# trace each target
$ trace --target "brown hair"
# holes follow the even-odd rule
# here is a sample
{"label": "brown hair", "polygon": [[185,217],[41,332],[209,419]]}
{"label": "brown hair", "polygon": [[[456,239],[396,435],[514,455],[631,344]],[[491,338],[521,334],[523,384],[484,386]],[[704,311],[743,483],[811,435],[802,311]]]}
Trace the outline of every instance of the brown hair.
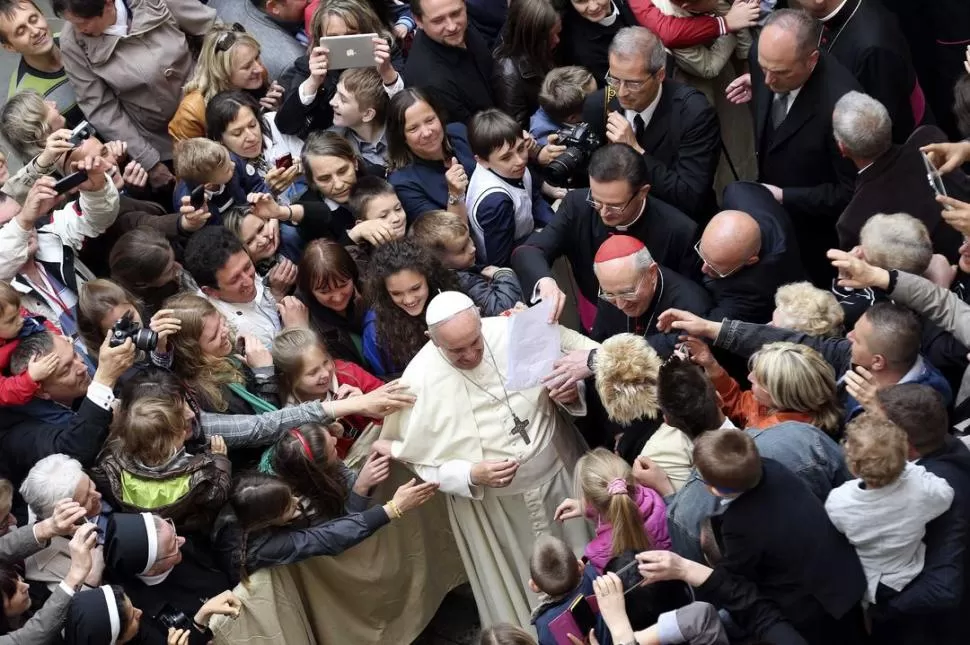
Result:
{"label": "brown hair", "polygon": [[578,66],[565,66],[552,69],[545,75],[538,96],[538,103],[552,121],[558,124],[562,124],[569,118],[582,112],[585,100],[589,93],[587,89],[590,84],[595,84],[595,78],[586,68]]}
{"label": "brown hair", "polygon": [[[615,556],[630,550],[638,552],[648,550],[652,547],[643,525],[644,520],[635,499],[637,485],[630,466],[621,458],[604,448],[598,448],[581,456],[575,467],[575,493],[582,501],[584,505],[592,506],[612,527],[612,548],[611,555]],[[625,486],[624,493],[610,493],[611,484],[617,480],[622,480]]]}
{"label": "brown hair", "polygon": [[283,434],[275,444],[271,464],[275,473],[292,488],[294,492],[304,500],[305,509],[314,521],[324,521],[344,515],[346,502],[350,491],[344,478],[339,457],[328,462],[326,454],[327,429],[312,425],[305,425],[299,429]]}
{"label": "brown hair", "polygon": [[407,87],[396,94],[390,101],[386,123],[386,137],[388,149],[388,173],[408,166],[415,162],[415,157],[407,143],[405,135],[407,110],[419,103],[426,103],[433,110],[441,124],[443,135],[442,145],[445,158],[449,158],[454,155],[453,149],[446,128],[447,122],[447,116],[441,108],[436,104],[424,89],[413,87]]}
{"label": "brown hair", "polygon": [[412,224],[409,235],[417,244],[427,249],[437,256],[448,252],[447,245],[469,234],[469,228],[465,218],[450,211],[444,210],[433,210],[422,215]]}
{"label": "brown hair", "polygon": [[694,466],[705,482],[726,494],[743,492],[752,489],[760,482],[762,474],[761,458],[753,439],[743,431],[735,429],[724,429],[719,431],[704,433],[694,441],[693,458]]}
{"label": "brown hair", "polygon": [[208,300],[193,294],[178,294],[165,301],[163,308],[173,310],[173,316],[181,321],[181,330],[172,337],[170,345],[173,353],[173,370],[205,405],[215,411],[224,412],[229,408],[222,390],[228,384],[245,382],[242,373],[227,357],[216,358],[205,355],[200,346],[200,339],[205,319],[211,315],[223,317]]}
{"label": "brown hair", "polygon": [[213,175],[219,170],[232,163],[228,149],[221,143],[206,138],[196,137],[175,142],[173,156],[175,173],[180,179],[192,184],[204,184],[212,181]]}
{"label": "brown hair", "polygon": [[105,340],[105,334],[101,327],[104,317],[113,309],[121,305],[129,304],[140,311],[141,303],[137,298],[121,286],[110,280],[100,278],[83,283],[79,288],[77,310],[77,322],[78,332],[88,349],[96,353]]}
{"label": "brown hair", "polygon": [[540,590],[549,595],[555,597],[561,596],[575,589],[579,583],[581,577],[578,566],[578,561],[574,553],[564,541],[551,535],[540,535],[535,543],[529,563],[531,579]]}
{"label": "brown hair", "polygon": [[[14,491],[12,483],[6,479],[0,478],[0,507],[5,507],[9,510],[12,504],[12,499]],[[7,519],[4,517],[0,517],[0,521]]]}
{"label": "brown hair", "polygon": [[482,631],[479,638],[479,645],[536,645],[535,639],[527,632],[520,627],[509,624],[500,624],[485,628]]}
{"label": "brown hair", "polygon": [[19,311],[21,304],[21,296],[19,292],[14,289],[12,285],[4,281],[0,281],[0,310],[12,307]]}
{"label": "brown hair", "polygon": [[908,437],[909,444],[922,456],[943,447],[949,428],[949,421],[943,396],[935,389],[927,385],[912,383],[902,383],[878,389],[876,394],[879,410],[893,423],[902,429]]}
{"label": "brown hair", "polygon": [[510,0],[508,7],[508,16],[503,27],[499,45],[495,49],[494,58],[526,59],[543,74],[554,66],[553,48],[550,43],[551,31],[559,19],[559,13],[549,0]]}
{"label": "brown hair", "polygon": [[336,16],[343,20],[349,31],[355,34],[375,33],[389,42],[393,42],[393,35],[389,33],[381,19],[368,2],[359,0],[328,0],[319,3],[311,19],[309,46],[310,51],[317,44],[320,38],[325,36],[326,25],[330,15]]}
{"label": "brown hair", "polygon": [[863,413],[847,424],[844,446],[846,464],[851,473],[865,482],[867,488],[882,488],[894,482],[901,474],[907,461],[908,445],[906,434],[896,425],[884,417],[870,413]]}
{"label": "brown hair", "polygon": [[332,240],[320,238],[311,242],[306,246],[298,267],[298,288],[307,298],[312,297],[313,290],[329,287],[343,280],[351,280],[359,289],[360,277],[358,267],[349,253],[343,246]]}
{"label": "brown hair", "polygon": [[278,381],[280,398],[285,401],[290,398],[300,400],[296,390],[296,384],[305,367],[305,359],[308,351],[314,347],[318,348],[327,356],[331,356],[323,342],[315,332],[309,329],[300,327],[281,331],[275,338],[272,349],[272,355]]}
{"label": "brown hair", "polygon": [[160,466],[166,463],[183,447],[188,427],[182,411],[182,400],[159,396],[145,396],[130,402],[124,402],[112,423],[112,450],[133,457],[147,466]]}
{"label": "brown hair", "polygon": [[384,88],[382,79],[375,68],[358,68],[343,70],[338,81],[343,84],[346,91],[354,97],[358,104],[358,108],[362,112],[372,108],[375,113],[373,121],[378,124],[382,124],[386,121],[388,107],[390,100]]}

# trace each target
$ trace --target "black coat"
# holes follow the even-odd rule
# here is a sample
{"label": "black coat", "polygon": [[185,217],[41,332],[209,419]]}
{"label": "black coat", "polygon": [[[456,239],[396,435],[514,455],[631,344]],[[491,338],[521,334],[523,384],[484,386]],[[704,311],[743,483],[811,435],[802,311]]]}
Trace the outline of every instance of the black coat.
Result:
{"label": "black coat", "polygon": [[659,275],[653,298],[649,307],[642,315],[635,319],[630,318],[614,305],[601,298],[597,299],[597,315],[589,337],[601,343],[614,335],[627,332],[641,334],[662,358],[667,358],[679,342],[678,337],[683,333],[676,330],[670,333],[663,333],[658,330],[656,324],[658,315],[667,309],[674,308],[691,312],[706,319],[713,303],[709,295],[702,286],[662,266],[658,266]]}
{"label": "black coat", "polygon": [[[688,85],[665,79],[658,105],[639,142],[645,153],[651,193],[676,207],[697,221],[702,223],[716,211],[716,203],[713,187],[714,177],[720,156],[720,128],[716,112],[702,93]],[[607,111],[604,107],[604,89],[586,98],[582,117],[605,142],[605,123]],[[616,97],[610,103],[608,111],[624,113]]]}
{"label": "black coat", "polygon": [[623,27],[640,25],[625,0],[614,0],[613,4],[618,9],[618,17],[611,26],[604,26],[590,21],[580,15],[570,3],[565,3],[565,9],[562,16],[562,24],[561,41],[556,53],[562,58],[564,64],[582,66],[592,73],[599,87],[604,87],[605,77],[609,69],[608,50],[614,36]]}
{"label": "black coat", "polygon": [[948,436],[943,448],[923,456],[917,463],[932,473],[946,480],[954,490],[954,502],[949,510],[927,524],[925,561],[922,572],[884,606],[876,605],[877,615],[881,620],[896,621],[899,628],[907,630],[906,645],[958,645],[966,642],[966,618],[970,609],[970,550],[967,545],[970,516],[970,451],[961,441]]}
{"label": "black coat", "polygon": [[418,31],[408,55],[404,75],[406,85],[422,87],[429,92],[433,99],[446,113],[445,123],[465,123],[475,113],[494,106],[491,81],[492,81],[493,62],[492,54],[484,39],[473,26],[469,25],[466,32],[466,48],[449,47],[436,42],[429,38],[422,29]]}
{"label": "black coat", "polygon": [[801,89],[777,131],[773,131],[770,116],[774,93],[765,85],[764,76],[757,62],[757,46],[753,46],[750,59],[753,96],[750,104],[754,114],[755,133],[759,167],[759,181],[783,188],[784,205],[791,217],[800,244],[801,256],[810,278],[819,286],[826,286],[833,272],[824,253],[836,243],[835,221],[850,199],[856,171],[852,163],[842,157],[833,138],[832,115],[836,101],[848,92],[862,88],[846,69],[828,55],[822,54],[812,75]]}
{"label": "black coat", "polygon": [[743,268],[725,278],[704,277],[704,285],[714,298],[715,306],[708,316],[711,320],[736,319],[764,324],[770,321],[774,308],[774,294],[779,286],[804,279],[804,271],[793,226],[785,209],[775,201],[768,190],[754,182],[735,182],[727,186],[723,194],[722,210],[738,210],[747,213],[757,220],[762,233],[762,245],[758,263]]}
{"label": "black coat", "polygon": [[917,79],[908,45],[895,16],[878,1],[868,0],[848,0],[833,18],[824,23],[820,50],[828,52],[855,76],[867,94],[880,101],[888,109],[893,125],[893,141],[902,144],[917,126],[926,122],[926,114],[915,115],[911,103],[911,96],[917,86]]}
{"label": "black coat", "polygon": [[[774,460],[762,459],[762,480],[758,485],[733,500],[722,514],[712,517],[712,526],[723,556],[715,569],[715,574],[738,576],[755,584],[761,595],[778,607],[785,619],[798,629],[809,642],[827,645],[841,641],[831,640],[833,623],[847,616],[858,607],[866,588],[866,578],[854,548],[829,520],[823,504],[799,477]],[[710,594],[718,578],[713,575],[697,591]]]}
{"label": "black coat", "polygon": [[538,98],[540,88],[547,70],[543,70],[531,61],[523,57],[500,56],[496,57],[492,75],[492,83],[493,95],[496,107],[514,118],[524,129],[528,129],[531,116],[539,109]]}
{"label": "black coat", "polygon": [[696,233],[696,224],[680,211],[659,199],[648,197],[644,213],[626,231],[605,226],[597,211],[587,203],[588,190],[571,190],[564,199],[554,220],[540,231],[534,233],[512,253],[510,265],[517,272],[524,296],[531,297],[535,284],[541,278],[551,276],[551,264],[562,255],[568,258],[580,291],[589,302],[597,302],[599,285],[593,270],[593,259],[600,245],[612,234],[622,234],[632,236],[643,242],[657,263],[687,276],[693,276],[698,268],[696,256],[692,248]]}
{"label": "black coat", "polygon": [[[870,217],[878,213],[907,213],[923,222],[930,233],[935,251],[944,254],[952,263],[957,260],[959,247],[962,242],[962,235],[943,221],[941,215],[942,210],[928,181],[924,163],[919,148],[931,143],[948,141],[946,135],[934,126],[925,126],[917,129],[904,145],[894,147],[858,174],[854,195],[836,223],[840,248],[848,250],[858,244],[861,228]],[[943,181],[949,195],[959,199],[970,198],[970,177],[958,170],[944,176]]]}
{"label": "black coat", "polygon": [[356,343],[354,342],[353,335],[358,336],[358,343],[362,333],[362,311],[358,312],[362,307],[362,303],[354,300],[348,304],[347,316],[342,316],[334,311],[320,304],[313,295],[298,292],[297,296],[308,308],[311,326],[325,343],[328,352],[332,358],[352,362],[369,370],[368,365]]}

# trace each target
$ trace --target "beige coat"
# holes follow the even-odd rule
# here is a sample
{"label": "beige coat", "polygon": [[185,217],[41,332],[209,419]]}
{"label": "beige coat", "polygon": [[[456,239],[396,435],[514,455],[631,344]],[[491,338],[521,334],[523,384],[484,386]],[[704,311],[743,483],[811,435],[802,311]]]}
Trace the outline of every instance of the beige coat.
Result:
{"label": "beige coat", "polygon": [[176,111],[182,96],[182,87],[193,71],[194,61],[189,49],[186,35],[203,36],[216,20],[215,11],[195,0],[129,0],[129,33],[123,37],[108,35],[89,37],[78,32],[67,22],[59,38],[66,73],[76,92],[78,103],[103,140],[120,140],[128,142],[128,153],[147,170],[161,161],[171,159],[172,143],[167,131],[168,123]]}

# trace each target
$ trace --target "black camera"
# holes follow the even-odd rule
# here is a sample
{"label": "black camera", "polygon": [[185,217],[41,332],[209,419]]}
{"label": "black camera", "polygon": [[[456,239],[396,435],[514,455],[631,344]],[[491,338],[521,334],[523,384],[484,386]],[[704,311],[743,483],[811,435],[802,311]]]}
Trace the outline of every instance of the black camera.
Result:
{"label": "black camera", "polygon": [[168,628],[173,628],[177,630],[183,630],[194,631],[193,622],[183,611],[175,607],[170,604],[166,603],[153,618],[161,625],[166,633]]}
{"label": "black camera", "polygon": [[134,322],[132,312],[128,311],[121,319],[117,320],[111,328],[109,346],[114,347],[122,345],[127,338],[131,338],[135,346],[142,351],[149,352],[156,348],[158,340],[158,336],[156,332],[150,329],[144,328],[139,324]]}
{"label": "black camera", "polygon": [[558,133],[556,144],[566,146],[566,150],[547,165],[546,170],[546,181],[551,185],[559,187],[570,187],[575,180],[585,174],[589,160],[593,152],[604,144],[602,140],[590,127],[588,123],[584,122],[562,128]]}
{"label": "black camera", "polygon": [[93,136],[96,132],[93,126],[86,121],[83,121],[72,130],[69,141],[75,148],[85,140]]}

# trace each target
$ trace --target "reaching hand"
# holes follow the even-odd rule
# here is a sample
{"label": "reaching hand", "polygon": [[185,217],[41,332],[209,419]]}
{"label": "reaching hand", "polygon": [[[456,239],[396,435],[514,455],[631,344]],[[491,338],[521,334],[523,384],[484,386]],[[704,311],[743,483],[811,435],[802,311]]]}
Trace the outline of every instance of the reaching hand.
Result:
{"label": "reaching hand", "polygon": [[757,26],[760,15],[760,7],[759,2],[743,0],[738,0],[732,4],[730,9],[724,17],[727,28],[729,32],[736,32],[742,29]]}
{"label": "reaching hand", "polygon": [[418,484],[415,478],[400,486],[395,493],[392,500],[402,514],[420,506],[429,500],[439,488],[439,484],[428,482]]}
{"label": "reaching hand", "polygon": [[122,179],[125,185],[143,189],[148,183],[148,173],[137,161],[131,160],[125,167],[122,175]]}
{"label": "reaching hand", "polygon": [[238,616],[242,606],[240,601],[232,592],[227,590],[208,600],[199,610],[194,619],[197,624],[207,626],[210,618],[215,615],[226,615],[234,618]]}
{"label": "reaching hand", "polygon": [[244,344],[245,352],[245,362],[251,369],[255,369],[273,366],[273,360],[272,355],[260,339],[251,334],[246,334],[241,336]]}
{"label": "reaching hand", "polygon": [[374,418],[382,418],[396,411],[413,405],[415,398],[404,384],[399,381],[392,381],[366,394],[329,403],[335,411],[337,417],[357,414]]}
{"label": "reaching hand", "polygon": [[69,543],[69,549],[71,561],[68,573],[65,577],[65,582],[69,587],[74,588],[84,582],[93,567],[92,551],[98,546],[98,527],[92,523],[85,523],[78,527]]}
{"label": "reaching hand", "polygon": [[47,137],[44,150],[40,154],[38,158],[38,165],[45,167],[53,166],[61,157],[69,153],[74,149],[74,145],[70,141],[72,133],[70,129],[63,128],[53,132]]}
{"label": "reaching hand", "polygon": [[268,193],[250,193],[247,197],[247,201],[251,206],[251,213],[264,220],[275,219],[282,219],[284,215],[289,213],[289,211],[282,211],[274,196]]}
{"label": "reaching hand", "polygon": [[552,313],[548,321],[550,323],[557,323],[563,311],[566,301],[566,295],[559,287],[555,280],[550,277],[543,277],[536,284],[538,300],[545,301],[553,301]]}
{"label": "reaching hand", "polygon": [[361,469],[354,485],[354,491],[361,496],[367,497],[373,487],[383,482],[388,478],[390,469],[390,457],[380,454],[376,452],[372,452],[368,457],[364,465]]}
{"label": "reaching hand", "polygon": [[667,309],[658,316],[657,328],[665,334],[675,330],[684,332],[688,335],[713,340],[719,335],[721,324],[706,320],[690,312],[677,309]]}
{"label": "reaching hand", "polygon": [[554,515],[554,520],[561,522],[570,519],[579,518],[583,516],[582,507],[581,503],[577,500],[572,498],[566,498],[556,509]]}
{"label": "reaching hand", "polygon": [[471,469],[471,480],[473,485],[497,488],[507,487],[512,481],[519,466],[517,461],[510,459],[503,460],[488,460],[474,464]]}
{"label": "reaching hand", "polygon": [[277,308],[285,329],[304,327],[308,327],[309,323],[308,313],[308,309],[300,300],[293,296],[286,296],[278,303]]}
{"label": "reaching hand", "polygon": [[970,235],[970,204],[953,198],[948,196],[937,196],[936,200],[943,207],[941,215],[946,222],[948,224],[966,237]]}
{"label": "reaching hand", "polygon": [[364,392],[359,388],[346,383],[339,385],[333,397],[339,400],[354,396],[361,396]]}
{"label": "reaching hand", "polygon": [[265,112],[274,112],[278,110],[281,104],[284,92],[284,88],[276,81],[273,81],[268,88],[266,94],[258,102]]}
{"label": "reaching hand", "polygon": [[578,383],[593,375],[592,371],[588,368],[590,350],[575,350],[556,360],[553,366],[553,371],[541,380],[542,385],[548,389],[551,397],[555,399],[559,395],[570,389],[574,389]]}
{"label": "reaching hand", "polygon": [[942,175],[954,171],[964,164],[970,161],[970,141],[935,143],[923,146],[921,150]]}
{"label": "reaching hand", "polygon": [[665,497],[675,492],[673,487],[665,470],[654,462],[649,457],[643,456],[638,456],[634,461],[632,471],[634,477],[638,483],[655,491],[662,496]]}
{"label": "reaching hand", "polygon": [[884,289],[888,287],[889,279],[889,272],[884,269],[872,266],[862,259],[850,253],[834,249],[827,251],[827,257],[832,260],[832,264],[838,271],[837,285],[839,286],[857,289],[872,287]]}
{"label": "reaching hand", "polygon": [[371,220],[361,221],[348,231],[348,237],[356,243],[366,242],[374,246],[379,246],[394,240],[396,236],[394,228],[385,220],[379,219]]}
{"label": "reaching hand", "polygon": [[271,291],[274,297],[279,301],[283,300],[287,294],[291,292],[296,283],[298,275],[298,268],[293,262],[284,257],[270,270],[267,276],[267,280]]}
{"label": "reaching hand", "polygon": [[719,365],[713,355],[708,344],[702,340],[693,336],[687,335],[678,337],[686,347],[691,361],[702,368],[707,372],[719,367]]}
{"label": "reaching hand", "polygon": [[29,376],[34,383],[39,383],[47,378],[56,371],[59,364],[59,360],[56,354],[52,353],[42,356],[35,355],[28,361],[27,371]]}
{"label": "reaching hand", "polygon": [[136,354],[135,347],[131,338],[126,338],[123,344],[115,347],[110,347],[111,336],[107,335],[99,351],[98,365],[93,380],[113,389],[122,374],[133,365]]}
{"label": "reaching hand", "polygon": [[149,323],[149,328],[158,335],[158,340],[155,351],[160,354],[166,354],[169,348],[168,343],[169,338],[179,332],[181,328],[181,320],[174,316],[174,310],[170,309],[163,309],[156,312],[152,317]]}
{"label": "reaching hand", "polygon": [[219,435],[213,435],[209,437],[209,448],[211,453],[226,456],[228,453],[228,449],[225,441],[223,437]]}
{"label": "reaching hand", "polygon": [[683,559],[673,552],[660,550],[652,550],[638,553],[636,558],[639,562],[638,569],[646,584],[659,581],[670,580],[680,580],[684,578],[683,567]]}
{"label": "reaching hand", "polygon": [[728,85],[725,91],[726,96],[729,101],[735,104],[744,104],[748,102],[752,99],[752,83],[750,73],[746,73],[738,77]]}

